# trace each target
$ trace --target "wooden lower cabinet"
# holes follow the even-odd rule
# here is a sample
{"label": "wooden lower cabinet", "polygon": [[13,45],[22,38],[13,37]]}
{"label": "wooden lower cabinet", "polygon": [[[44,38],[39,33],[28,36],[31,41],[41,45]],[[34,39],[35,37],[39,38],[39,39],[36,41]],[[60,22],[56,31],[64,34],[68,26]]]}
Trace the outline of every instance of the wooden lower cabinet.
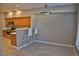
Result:
{"label": "wooden lower cabinet", "polygon": [[3,37],[6,37],[7,33],[7,30],[3,30]]}
{"label": "wooden lower cabinet", "polygon": [[16,46],[16,34],[10,34],[11,44],[12,45]]}

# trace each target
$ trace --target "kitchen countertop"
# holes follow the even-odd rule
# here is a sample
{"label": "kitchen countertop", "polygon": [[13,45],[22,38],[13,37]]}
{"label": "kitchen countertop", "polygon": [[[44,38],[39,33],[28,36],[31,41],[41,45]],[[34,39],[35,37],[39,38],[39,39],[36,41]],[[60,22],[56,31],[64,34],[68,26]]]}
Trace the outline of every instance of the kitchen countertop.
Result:
{"label": "kitchen countertop", "polygon": [[26,28],[18,28],[15,30],[23,30],[30,29],[28,27]]}
{"label": "kitchen countertop", "polygon": [[2,30],[9,30],[11,28],[2,28]]}
{"label": "kitchen countertop", "polygon": [[11,32],[13,33],[9,33],[12,34],[16,34],[16,32]]}
{"label": "kitchen countertop", "polygon": [[[26,27],[22,28],[17,28],[14,30],[20,30],[29,29],[29,27]],[[10,28],[2,28],[2,30],[8,30],[12,28]]]}

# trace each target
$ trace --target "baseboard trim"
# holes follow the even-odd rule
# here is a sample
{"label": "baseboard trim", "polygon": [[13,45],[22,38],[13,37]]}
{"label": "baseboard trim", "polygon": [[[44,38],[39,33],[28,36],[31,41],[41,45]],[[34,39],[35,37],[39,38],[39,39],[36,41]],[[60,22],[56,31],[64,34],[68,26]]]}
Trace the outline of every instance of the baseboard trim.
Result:
{"label": "baseboard trim", "polygon": [[75,54],[75,56],[77,56],[77,52],[75,46],[73,47]]}
{"label": "baseboard trim", "polygon": [[29,45],[35,42],[36,41],[33,41],[20,47],[18,48],[20,49]]}
{"label": "baseboard trim", "polygon": [[71,47],[75,47],[73,45],[69,45],[57,43],[48,42],[44,41],[35,40],[35,42],[43,43],[47,44],[56,45],[62,46]]}
{"label": "baseboard trim", "polygon": [[79,52],[79,48],[76,42],[76,46]]}
{"label": "baseboard trim", "polygon": [[20,49],[33,43],[36,42],[48,44],[61,46],[71,47],[75,47],[73,45],[69,45],[57,43],[48,42],[44,41],[35,40],[29,43],[19,47],[13,46],[11,46],[19,50]]}
{"label": "baseboard trim", "polygon": [[35,42],[36,41],[33,41],[29,43],[22,46],[18,47],[12,45],[12,47],[18,49],[18,50],[31,44]]}

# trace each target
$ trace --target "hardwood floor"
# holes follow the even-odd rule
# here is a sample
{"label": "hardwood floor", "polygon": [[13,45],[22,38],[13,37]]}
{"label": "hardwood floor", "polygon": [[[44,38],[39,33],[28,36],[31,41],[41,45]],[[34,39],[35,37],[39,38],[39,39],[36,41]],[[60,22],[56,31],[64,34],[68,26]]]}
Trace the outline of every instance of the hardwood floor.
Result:
{"label": "hardwood floor", "polygon": [[45,44],[41,43],[36,43],[38,42],[33,43],[30,45],[19,50],[16,49],[11,47],[10,39],[5,39],[7,38],[3,37],[3,53],[4,51],[3,55],[6,56],[75,56],[75,52],[73,47],[67,47],[54,45]]}

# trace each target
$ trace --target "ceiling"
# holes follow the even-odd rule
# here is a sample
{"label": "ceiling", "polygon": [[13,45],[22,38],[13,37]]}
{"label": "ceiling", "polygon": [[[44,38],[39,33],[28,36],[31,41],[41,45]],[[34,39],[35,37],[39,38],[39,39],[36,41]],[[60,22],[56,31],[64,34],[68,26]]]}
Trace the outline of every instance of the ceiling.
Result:
{"label": "ceiling", "polygon": [[[10,11],[8,10],[13,11],[17,9],[23,10],[26,9],[30,9],[39,8],[43,8],[45,5],[45,3],[4,3],[0,3],[0,12],[6,12]],[[46,3],[48,6],[49,7],[57,6],[66,5],[70,5],[67,3]]]}

